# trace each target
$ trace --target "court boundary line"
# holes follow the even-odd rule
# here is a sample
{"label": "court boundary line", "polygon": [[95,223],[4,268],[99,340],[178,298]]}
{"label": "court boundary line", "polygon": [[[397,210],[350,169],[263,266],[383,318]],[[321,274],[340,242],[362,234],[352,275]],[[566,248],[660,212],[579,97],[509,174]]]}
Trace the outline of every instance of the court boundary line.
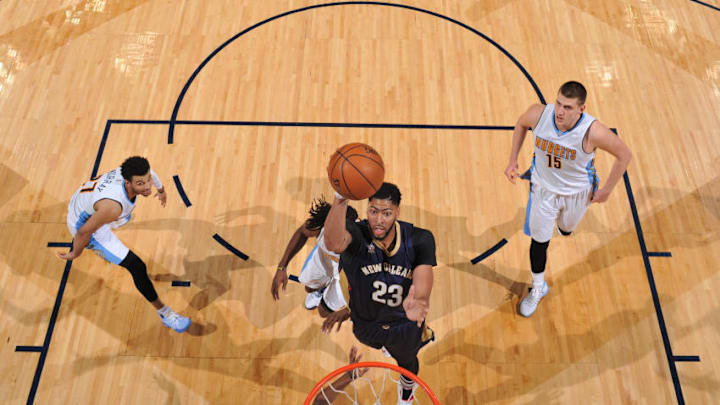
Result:
{"label": "court boundary line", "polygon": [[179,195],[184,203],[186,207],[190,207],[192,205],[187,196],[178,175],[173,175],[173,180]]}
{"label": "court boundary line", "polygon": [[493,254],[505,245],[508,241],[504,238],[503,237],[500,241],[490,248],[483,253],[472,259],[471,262],[474,265],[488,257]]}
{"label": "court boundary line", "polygon": [[[26,404],[31,405],[33,404],[39,386],[40,380],[44,366],[49,350],[52,337],[61,305],[65,289],[69,276],[72,265],[72,260],[66,260],[65,267],[59,285],[54,304],[48,324],[44,340],[42,346],[38,346],[22,345],[16,346],[15,352],[28,353],[40,353]],[[49,242],[47,247],[58,247],[65,246],[69,243],[63,242]]]}
{"label": "court boundary line", "polygon": [[713,9],[717,11],[720,11],[720,8],[698,0],[689,0],[696,3],[707,7]]}
{"label": "court boundary line", "polygon": [[[653,256],[662,256],[656,252],[648,252],[636,204],[629,177],[626,170],[623,174],[623,179],[632,215],[636,233],[642,256],[648,282],[651,293],[666,356],[677,400],[679,405],[684,405],[685,403],[683,392],[676,366],[676,363],[680,361],[700,361],[699,356],[675,356],[673,352],[657,289],[650,259]],[[616,128],[610,128],[618,137],[619,135]],[[667,253],[669,258],[669,252],[658,252],[661,253]]]}
{"label": "court boundary line", "polygon": [[336,2],[317,4],[284,12],[268,18],[251,26],[236,34],[224,42],[208,55],[193,72],[183,87],[174,105],[169,124],[168,133],[168,144],[172,144],[174,140],[174,129],[181,104],[189,88],[195,79],[206,65],[221,51],[231,43],[245,34],[265,24],[290,15],[314,9],[336,6],[357,5],[366,5],[390,7],[405,9],[422,13],[433,16],[454,24],[471,32],[488,42],[508,58],[521,72],[529,82],[538,97],[541,104],[547,104],[539,87],[524,66],[508,51],[497,42],[487,35],[472,27],[457,20],[439,13],[421,8],[399,3],[391,3],[372,1],[346,1],[344,2]]}

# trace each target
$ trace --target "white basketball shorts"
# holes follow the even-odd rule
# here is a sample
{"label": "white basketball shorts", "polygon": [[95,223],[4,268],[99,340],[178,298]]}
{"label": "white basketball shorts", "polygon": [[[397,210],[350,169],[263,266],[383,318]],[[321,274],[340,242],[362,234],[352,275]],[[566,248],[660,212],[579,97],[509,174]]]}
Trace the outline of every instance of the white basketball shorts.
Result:
{"label": "white basketball shorts", "polygon": [[536,184],[531,184],[526,213],[526,219],[524,229],[525,234],[542,243],[549,241],[553,234],[556,222],[561,231],[570,232],[575,230],[583,217],[589,205],[590,189],[573,195],[559,195],[551,192]]}

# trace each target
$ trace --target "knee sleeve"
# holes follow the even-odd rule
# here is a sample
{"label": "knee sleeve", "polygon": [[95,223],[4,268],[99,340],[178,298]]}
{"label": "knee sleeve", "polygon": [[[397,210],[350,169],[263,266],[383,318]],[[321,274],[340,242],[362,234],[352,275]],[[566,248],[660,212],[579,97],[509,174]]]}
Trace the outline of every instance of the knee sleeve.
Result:
{"label": "knee sleeve", "polygon": [[130,273],[136,287],[145,298],[150,302],[152,302],[158,299],[158,295],[152,283],[147,274],[146,264],[130,250],[128,254],[119,265],[127,269]]}
{"label": "knee sleeve", "polygon": [[549,245],[549,241],[541,243],[536,241],[532,239],[530,250],[531,269],[533,273],[540,273],[544,272],[547,258],[547,250]]}
{"label": "knee sleeve", "polygon": [[568,236],[572,234],[572,231],[568,232],[565,231],[558,227],[558,230],[560,234],[564,236]]}

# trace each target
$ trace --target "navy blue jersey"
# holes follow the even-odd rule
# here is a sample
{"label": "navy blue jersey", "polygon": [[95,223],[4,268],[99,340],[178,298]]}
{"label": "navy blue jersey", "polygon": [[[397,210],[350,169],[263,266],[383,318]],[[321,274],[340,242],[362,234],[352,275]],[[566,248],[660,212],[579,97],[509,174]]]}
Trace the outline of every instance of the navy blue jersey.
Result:
{"label": "navy blue jersey", "polygon": [[396,239],[391,251],[386,252],[380,243],[375,244],[367,220],[357,222],[347,222],[346,227],[352,236],[352,241],[346,250],[340,255],[340,266],[346,274],[349,287],[349,304],[352,319],[367,322],[389,323],[406,317],[402,302],[407,295],[412,284],[413,269],[422,264],[436,266],[434,237],[430,231],[415,227],[410,223],[395,221]]}

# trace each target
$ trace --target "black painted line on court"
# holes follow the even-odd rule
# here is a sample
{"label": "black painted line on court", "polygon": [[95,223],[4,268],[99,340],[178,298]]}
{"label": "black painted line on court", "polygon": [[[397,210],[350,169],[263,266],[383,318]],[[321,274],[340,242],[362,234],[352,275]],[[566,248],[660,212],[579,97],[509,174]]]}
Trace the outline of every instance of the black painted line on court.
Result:
{"label": "black painted line on court", "polygon": [[[312,127],[345,128],[363,128],[408,129],[432,129],[455,130],[513,130],[515,126],[487,125],[454,125],[434,124],[370,123],[343,123],[321,122],[300,122],[278,121],[226,121],[204,120],[180,120],[175,122],[175,125],[244,126],[290,127]],[[111,120],[115,124],[136,124],[159,125],[169,125],[171,121],[165,120]]]}
{"label": "black painted line on court", "polygon": [[213,239],[214,239],[224,247],[230,251],[237,256],[246,261],[250,258],[248,256],[239,250],[234,247],[228,242],[221,237],[221,236],[217,234],[217,233],[213,235]]}
{"label": "black painted line on court", "polygon": [[109,134],[112,123],[111,120],[108,120],[105,127],[96,158],[91,175],[91,178],[96,178],[100,163]]}
{"label": "black painted line on court", "polygon": [[16,346],[15,351],[16,352],[42,352],[44,348],[41,346]]}
{"label": "black painted line on court", "polygon": [[186,207],[190,207],[192,205],[187,196],[181,183],[178,175],[174,175],[173,178],[174,183],[177,189],[178,193],[186,206]]}
{"label": "black painted line on court", "polygon": [[171,284],[172,286],[183,287],[190,287],[191,283],[190,281],[173,280]]}
{"label": "black painted line on court", "polygon": [[678,404],[684,405],[685,403],[680,382],[675,363],[675,357],[673,354],[664,318],[658,293],[643,234],[636,205],[627,171],[623,175],[623,176],[630,207],[641,252],[651,293],[666,356]]}
{"label": "black painted line on court", "polygon": [[[37,346],[17,346],[15,351],[26,352],[39,352],[40,354],[33,380],[28,397],[27,405],[32,405],[36,395],[44,365],[48,353],[53,332],[57,319],[62,300],[72,264],[72,261],[66,261],[65,268],[61,279],[53,309],[50,318],[43,345],[36,351]],[[18,348],[23,348],[28,350],[18,350]]]}
{"label": "black painted line on court", "polygon": [[708,7],[717,11],[720,11],[720,8],[717,7],[701,1],[695,0],[689,0],[702,5]]}
{"label": "black painted line on court", "polygon": [[169,124],[168,135],[168,144],[172,144],[174,139],[174,129],[181,104],[190,86],[203,68],[222,50],[234,41],[243,35],[265,24],[277,19],[293,14],[314,9],[334,6],[357,5],[369,5],[401,8],[419,12],[440,18],[464,28],[481,37],[504,54],[523,74],[530,83],[539,98],[541,104],[547,104],[538,86],[527,71],[517,59],[504,48],[490,37],[475,29],[457,20],[435,12],[420,8],[402,4],[368,1],[348,1],[346,2],[336,2],[313,5],[285,12],[274,16],[257,23],[242,31],[227,40],[206,57],[201,63],[193,72],[181,91],[175,104]]}
{"label": "black painted line on court", "polygon": [[671,252],[648,252],[648,256],[653,257],[672,257],[672,256]]}
{"label": "black painted line on court", "polygon": [[72,247],[72,242],[48,242],[47,247]]}
{"label": "black painted line on court", "polygon": [[677,362],[700,362],[700,357],[695,355],[696,356],[674,356],[674,361]]}
{"label": "black painted line on court", "polygon": [[294,281],[300,283],[298,276],[293,275],[289,275],[289,280]]}
{"label": "black painted line on court", "polygon": [[476,257],[471,260],[471,262],[473,265],[483,260],[493,254],[507,243],[507,240],[504,238],[501,240],[489,249],[483,253]]}

